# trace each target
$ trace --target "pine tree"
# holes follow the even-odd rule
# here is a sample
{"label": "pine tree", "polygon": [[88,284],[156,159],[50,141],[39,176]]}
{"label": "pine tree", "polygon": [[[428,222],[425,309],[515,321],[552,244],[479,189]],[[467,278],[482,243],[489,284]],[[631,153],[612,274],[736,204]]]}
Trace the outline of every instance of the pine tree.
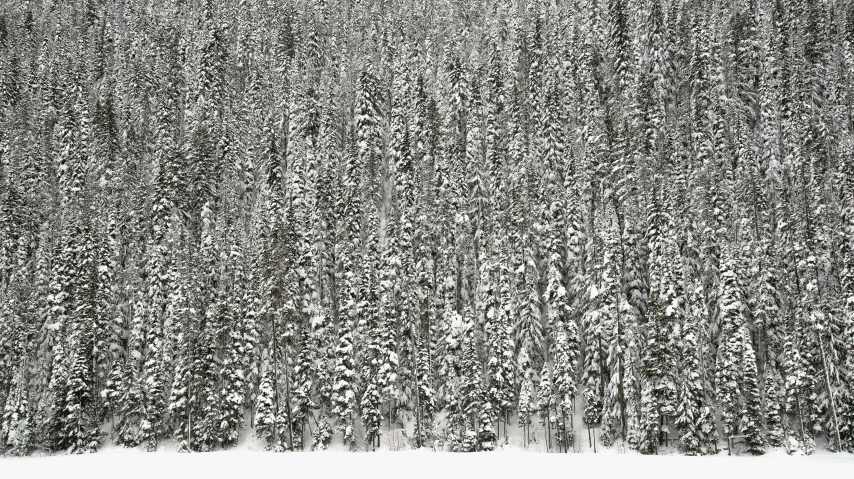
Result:
{"label": "pine tree", "polygon": [[532,417],[536,412],[536,403],[534,394],[533,373],[527,366],[522,374],[522,379],[518,395],[519,399],[518,404],[518,424],[522,427],[523,433],[523,442],[526,446],[530,440],[530,427],[532,423]]}
{"label": "pine tree", "polygon": [[682,323],[679,345],[680,369],[681,373],[679,379],[679,400],[676,412],[675,424],[680,435],[679,439],[681,447],[687,455],[696,455],[714,453],[714,449],[710,450],[708,446],[716,441],[714,434],[714,422],[709,423],[706,411],[708,411],[706,392],[700,366],[700,354],[698,354],[698,330],[695,318],[687,316]]}
{"label": "pine tree", "polygon": [[[483,372],[481,367],[474,335],[474,322],[472,310],[467,309],[464,315],[462,349],[461,353],[459,394],[460,406],[465,419],[465,430],[463,434],[463,450],[467,451],[479,448],[478,431],[482,426],[488,434],[491,427],[483,423],[488,419],[495,423],[495,412],[492,405],[483,390]],[[488,436],[484,439],[489,441],[492,436]],[[494,429],[491,434],[494,435]]]}
{"label": "pine tree", "polygon": [[366,439],[377,449],[383,431],[414,430],[413,445],[477,451],[511,443],[515,417],[528,440],[542,420],[548,449],[574,449],[577,407],[594,451],[596,434],[613,446],[660,454],[676,428],[681,453],[716,454],[720,439],[743,441],[750,452],[781,446],[791,453],[854,450],[854,179],[854,138],[850,124],[854,90],[854,8],[847,2],[605,0],[591,2],[388,2],[366,9],[333,3],[204,2],[191,9],[182,2],[156,2],[163,18],[124,2],[68,2],[60,8],[34,8],[30,2],[4,2],[0,15],[0,451],[13,455],[96,450],[108,430],[112,444],[159,451],[169,437],[184,452],[232,448],[251,427],[269,449],[327,448],[339,432],[352,449]]}
{"label": "pine tree", "polygon": [[721,312],[721,344],[718,350],[716,366],[716,395],[721,409],[722,433],[726,438],[734,435],[739,431],[738,422],[740,414],[739,407],[742,397],[740,392],[741,378],[741,368],[744,345],[741,330],[745,323],[743,315],[745,306],[742,300],[741,293],[733,263],[730,261],[722,266],[720,302],[718,307]]}
{"label": "pine tree", "polygon": [[776,367],[770,366],[766,372],[764,380],[765,385],[764,392],[764,404],[766,437],[769,446],[774,447],[780,447],[783,443],[784,439],[783,418],[782,380]]}
{"label": "pine tree", "polygon": [[355,400],[355,387],[354,382],[356,378],[353,361],[353,351],[352,336],[348,323],[339,325],[339,340],[335,352],[335,370],[333,383],[332,404],[332,414],[337,418],[336,431],[343,433],[343,441],[352,447],[354,439],[353,434],[353,420]]}
{"label": "pine tree", "polygon": [[93,330],[95,307],[95,286],[94,282],[96,269],[91,233],[86,223],[79,223],[74,227],[70,253],[79,268],[71,280],[72,295],[69,299],[73,308],[68,327],[67,351],[68,355],[68,368],[63,379],[65,384],[59,391],[65,397],[59,397],[56,410],[57,418],[58,435],[55,446],[59,449],[74,453],[94,452],[100,443],[101,435],[97,422],[95,403],[93,361]]}
{"label": "pine tree", "polygon": [[546,431],[546,442],[547,450],[551,449],[552,434],[551,429],[555,421],[555,409],[553,389],[550,372],[546,363],[543,368],[540,374],[540,381],[537,391],[537,408],[540,419],[543,426]]}
{"label": "pine tree", "polygon": [[[361,337],[367,341],[366,348],[362,356],[362,365],[361,376],[364,380],[359,404],[366,438],[372,448],[378,442],[382,418],[381,407],[382,393],[379,378],[379,367],[382,360],[382,354],[380,340],[380,318],[378,308],[378,297],[376,279],[376,272],[372,271],[370,276],[363,288],[360,307],[361,315],[359,326]],[[372,237],[367,246],[367,254],[369,258],[377,258],[376,249],[376,239]],[[371,232],[375,231],[372,224]]]}
{"label": "pine tree", "polygon": [[633,353],[636,349],[633,331],[635,320],[631,307],[626,300],[621,298],[616,314],[610,321],[610,342],[608,354],[608,363],[611,376],[606,391],[603,418],[603,441],[606,445],[613,444],[620,438],[634,448],[638,445],[638,412],[636,407],[638,400],[639,387],[635,372]]}
{"label": "pine tree", "polygon": [[273,377],[274,371],[267,360],[262,368],[261,380],[255,406],[255,424],[254,422],[255,435],[266,442],[268,447],[273,447],[277,438],[278,418],[278,414],[276,400],[277,394]]}
{"label": "pine tree", "polygon": [[220,425],[223,446],[233,445],[237,443],[239,432],[242,427],[244,411],[243,406],[245,398],[245,373],[241,364],[244,353],[243,333],[240,320],[233,304],[240,304],[236,302],[226,306],[224,321],[226,325],[222,334],[223,356],[221,371],[222,393],[223,404],[220,412],[221,416]]}
{"label": "pine tree", "polygon": [[782,366],[785,372],[785,410],[793,419],[793,428],[795,432],[795,437],[790,439],[786,444],[787,450],[801,449],[806,453],[811,453],[814,449],[814,440],[809,419],[808,405],[806,403],[811,395],[812,383],[808,370],[799,348],[795,341],[798,336],[797,331],[789,331],[786,337],[784,345],[784,358]]}
{"label": "pine tree", "polygon": [[754,454],[763,454],[764,450],[765,439],[762,434],[762,417],[756,360],[749,332],[746,326],[741,331],[744,343],[743,347],[742,372],[743,381],[742,388],[742,394],[744,401],[741,419],[740,430],[745,436],[745,441],[748,451]]}
{"label": "pine tree", "polygon": [[503,305],[509,306],[509,285],[505,274],[503,274],[500,289],[500,296],[502,301],[497,304],[498,308],[487,312],[493,316],[489,322],[489,346],[490,356],[486,365],[487,373],[487,400],[491,405],[490,412],[494,413],[498,423],[499,430],[495,432],[500,433],[500,419],[504,419],[506,432],[506,420],[514,400],[513,389],[515,372],[513,358],[515,349],[511,336],[511,327],[508,320],[508,311]]}
{"label": "pine tree", "polygon": [[[841,425],[840,429],[843,437],[842,444],[842,448],[849,451],[854,450],[854,390],[849,379],[854,376],[854,355],[849,348],[842,375],[843,374],[847,381],[848,387],[845,391],[840,409],[840,421]],[[854,338],[854,316],[851,315],[853,303],[849,303],[848,308],[849,313],[845,334],[848,339]],[[771,436],[769,432],[769,444]]]}
{"label": "pine tree", "polygon": [[24,456],[29,454],[34,445],[34,435],[33,426],[27,399],[24,395],[23,371],[18,371],[10,383],[10,393],[6,398],[2,419],[0,423],[0,446],[4,453],[13,456]]}
{"label": "pine tree", "polygon": [[314,369],[314,356],[318,353],[311,348],[307,332],[303,331],[300,336],[299,348],[294,369],[293,390],[292,395],[293,403],[291,412],[294,432],[294,448],[303,449],[303,436],[309,417],[316,405],[312,398]]}
{"label": "pine tree", "polygon": [[312,442],[311,449],[312,451],[319,450],[323,450],[327,449],[331,441],[332,435],[332,429],[324,416],[320,416],[317,427],[312,433]]}
{"label": "pine tree", "polygon": [[[172,384],[168,401],[168,409],[170,420],[170,431],[173,438],[179,441],[180,447],[189,448],[191,440],[191,432],[192,426],[190,417],[192,392],[191,383],[193,375],[192,362],[193,315],[189,307],[189,280],[187,276],[187,270],[176,274],[175,282],[176,287],[170,296],[168,310],[174,324],[177,337],[175,341],[177,348],[174,357],[174,370],[172,376]],[[114,369],[116,373],[115,383],[120,390],[122,384],[123,372],[119,369]],[[121,363],[117,359],[115,367],[121,367]]]}
{"label": "pine tree", "polygon": [[[574,322],[570,321],[565,324],[558,323],[556,333],[553,359],[553,372],[556,406],[557,411],[560,417],[560,427],[561,433],[558,437],[559,444],[564,448],[564,452],[568,452],[573,433],[571,422],[575,411],[575,398],[577,391],[576,380],[577,360],[579,348],[576,329]],[[570,425],[566,424],[569,419]]]}
{"label": "pine tree", "polygon": [[420,410],[415,413],[421,415],[420,422],[422,423],[421,430],[421,434],[418,438],[417,446],[421,447],[432,434],[432,422],[437,410],[436,399],[436,395],[433,386],[433,375],[427,348],[420,341],[416,341],[416,369],[414,373],[416,375],[417,387],[416,395],[418,393],[417,406]]}
{"label": "pine tree", "polygon": [[[584,386],[584,421],[590,429],[600,423],[602,418],[605,381],[607,370],[605,366],[605,350],[604,327],[603,320],[607,318],[609,304],[602,302],[603,309],[592,308],[585,312],[582,321],[583,325],[585,350],[584,355],[584,373],[582,379]],[[590,300],[594,303],[603,301],[594,285],[591,289]]]}

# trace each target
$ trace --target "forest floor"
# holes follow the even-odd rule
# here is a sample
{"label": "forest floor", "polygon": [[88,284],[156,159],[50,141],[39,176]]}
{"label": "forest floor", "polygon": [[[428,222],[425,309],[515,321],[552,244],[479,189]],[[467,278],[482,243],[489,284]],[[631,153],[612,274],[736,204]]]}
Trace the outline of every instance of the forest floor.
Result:
{"label": "forest floor", "polygon": [[[731,457],[724,441],[718,443],[722,450],[715,456],[689,457],[680,454],[673,445],[661,448],[659,455],[642,455],[619,444],[610,447],[592,446],[591,438],[600,436],[599,430],[576,430],[573,450],[566,454],[559,453],[553,444],[550,454],[545,444],[545,436],[539,425],[533,425],[527,444],[515,420],[501,434],[499,450],[490,452],[452,453],[435,444],[418,450],[412,448],[413,425],[406,421],[405,429],[382,429],[381,447],[366,453],[364,441],[358,441],[358,452],[352,452],[342,443],[340,434],[335,434],[328,450],[275,453],[266,450],[265,443],[256,437],[251,428],[243,429],[237,445],[229,449],[205,453],[180,453],[174,440],[161,440],[157,452],[147,452],[142,448],[126,448],[112,443],[109,426],[104,428],[107,436],[96,454],[76,455],[34,453],[31,457],[16,458],[0,456],[0,479],[59,478],[164,479],[168,478],[291,479],[343,479],[367,477],[371,479],[449,479],[453,478],[480,479],[510,478],[519,479],[639,479],[643,478],[670,479],[762,479],[813,478],[832,479],[854,477],[854,454],[828,452],[825,444],[820,444],[812,455],[788,455],[783,448],[769,448],[763,456],[753,456],[743,452],[743,446],[736,446]],[[310,445],[311,437],[308,429],[303,440]],[[363,431],[357,426],[356,435],[361,438]]]}
{"label": "forest floor", "polygon": [[0,477],[5,478],[129,478],[161,479],[174,477],[206,479],[224,477],[235,479],[264,478],[331,478],[340,479],[358,477],[406,479],[417,478],[444,479],[462,477],[474,479],[487,478],[613,478],[672,477],[730,479],[739,478],[828,478],[854,477],[854,454],[835,454],[821,449],[809,456],[790,456],[781,450],[772,450],[761,456],[730,456],[724,451],[715,456],[689,457],[672,454],[645,456],[618,448],[600,449],[595,455],[592,450],[568,454],[532,452],[509,444],[499,451],[462,454],[433,451],[429,449],[392,451],[384,447],[376,452],[345,452],[333,446],[332,450],[319,452],[269,453],[253,438],[246,438],[233,449],[218,452],[179,454],[173,444],[165,443],[158,452],[148,453],[139,448],[129,449],[107,444],[95,454],[75,455],[34,456],[21,458],[0,458]]}

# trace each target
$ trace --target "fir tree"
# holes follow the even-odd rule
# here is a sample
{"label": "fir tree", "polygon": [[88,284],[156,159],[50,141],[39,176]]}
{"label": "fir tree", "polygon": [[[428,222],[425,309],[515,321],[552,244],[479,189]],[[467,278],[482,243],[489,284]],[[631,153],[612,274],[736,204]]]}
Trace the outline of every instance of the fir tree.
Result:
{"label": "fir tree", "polygon": [[537,408],[540,419],[543,426],[546,431],[546,440],[547,450],[551,449],[552,434],[551,430],[555,420],[555,409],[553,389],[550,372],[546,363],[540,374],[540,381],[537,391]]}
{"label": "fir tree", "polygon": [[741,418],[740,430],[745,436],[745,441],[748,451],[754,454],[763,454],[764,450],[765,439],[762,434],[762,419],[758,375],[755,356],[749,332],[745,325],[741,332],[744,344],[743,348],[742,371],[743,382],[742,387],[742,394],[744,402]]}

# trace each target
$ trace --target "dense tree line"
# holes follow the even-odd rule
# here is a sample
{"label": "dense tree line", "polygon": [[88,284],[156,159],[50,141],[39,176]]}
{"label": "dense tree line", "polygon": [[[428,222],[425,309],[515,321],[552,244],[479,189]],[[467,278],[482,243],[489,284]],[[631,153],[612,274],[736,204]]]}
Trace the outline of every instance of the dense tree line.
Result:
{"label": "dense tree line", "polygon": [[0,11],[0,451],[19,456],[39,450],[88,452],[106,441],[153,450],[167,438],[192,451],[228,448],[252,432],[276,450],[321,449],[341,440],[353,448],[375,448],[389,429],[407,428],[417,447],[440,441],[454,451],[491,450],[507,441],[509,423],[530,439],[536,429],[552,451],[572,451],[575,441],[621,444],[646,454],[675,443],[684,454],[713,454],[734,435],[756,454],[768,448],[854,450],[854,7],[849,0],[320,0],[74,0],[6,0]]}

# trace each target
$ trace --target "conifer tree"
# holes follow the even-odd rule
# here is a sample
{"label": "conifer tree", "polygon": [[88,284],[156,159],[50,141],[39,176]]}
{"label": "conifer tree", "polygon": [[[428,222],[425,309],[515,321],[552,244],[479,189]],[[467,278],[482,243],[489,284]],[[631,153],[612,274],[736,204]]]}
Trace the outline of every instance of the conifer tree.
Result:
{"label": "conifer tree", "polygon": [[553,372],[556,406],[559,415],[561,434],[558,438],[560,445],[564,448],[564,452],[568,452],[568,448],[574,432],[572,425],[573,416],[575,411],[575,397],[577,392],[576,379],[578,349],[577,331],[573,322],[569,321],[566,325],[559,322],[557,326],[553,358]]}
{"label": "conifer tree", "polygon": [[10,394],[6,399],[2,419],[0,423],[0,445],[5,454],[13,456],[24,456],[29,454],[34,445],[34,435],[33,426],[27,399],[23,396],[24,388],[22,383],[23,373],[17,372],[10,384]]}
{"label": "conifer tree", "polygon": [[783,444],[784,436],[783,421],[782,382],[779,372],[772,366],[766,372],[764,380],[764,415],[767,444],[772,447],[779,447]]}
{"label": "conifer tree", "polygon": [[266,442],[269,448],[274,446],[277,439],[278,420],[277,401],[277,393],[273,377],[274,372],[267,361],[263,361],[261,379],[255,406],[255,435]]}
{"label": "conifer tree", "polygon": [[765,439],[762,434],[762,419],[758,375],[755,356],[749,333],[745,325],[741,332],[744,344],[743,348],[742,371],[743,380],[742,391],[744,402],[741,418],[740,430],[746,436],[745,440],[748,451],[754,454],[763,454],[764,450]]}
{"label": "conifer tree", "polygon": [[253,432],[270,450],[325,449],[342,437],[348,447],[380,448],[381,435],[406,430],[414,445],[473,452],[511,444],[518,433],[533,441],[542,420],[547,449],[569,450],[583,419],[592,450],[598,435],[610,446],[657,454],[670,447],[675,426],[680,453],[717,454],[720,441],[733,439],[753,454],[778,446],[790,453],[854,450],[854,144],[850,106],[854,97],[854,10],[848,2],[602,0],[594,2],[316,2],[204,2],[156,2],[159,16],[130,2],[51,2],[51,8],[34,8],[30,2],[0,2],[0,451],[12,455],[92,451],[102,442],[156,451],[173,439],[179,451],[233,448]]}
{"label": "conifer tree", "polygon": [[511,336],[511,327],[508,320],[508,311],[505,305],[509,306],[509,286],[506,272],[500,282],[500,300],[497,310],[492,309],[493,316],[489,333],[489,345],[490,357],[487,364],[487,397],[492,407],[492,411],[497,419],[498,429],[495,433],[500,433],[501,418],[505,423],[505,434],[506,432],[506,422],[514,399],[513,388],[515,376],[513,356],[515,348]]}
{"label": "conifer tree", "polygon": [[741,331],[745,324],[744,315],[745,305],[742,300],[741,292],[733,262],[724,263],[721,275],[722,280],[719,309],[721,313],[721,344],[718,350],[716,366],[716,393],[721,409],[722,433],[726,438],[735,435],[739,429],[738,423],[740,415],[739,406],[742,397],[740,392],[741,378],[740,372],[744,347],[743,337]]}
{"label": "conifer tree", "polygon": [[545,363],[540,374],[540,381],[537,391],[537,409],[540,420],[546,433],[545,441],[548,450],[550,451],[552,438],[552,426],[555,421],[554,397],[550,371]]}
{"label": "conifer tree", "polygon": [[534,394],[533,371],[527,366],[522,374],[522,378],[518,395],[519,399],[518,412],[519,410],[518,423],[522,428],[523,436],[523,444],[527,444],[530,439],[530,427],[532,423],[532,417],[536,412],[536,403]]}
{"label": "conifer tree", "polygon": [[333,383],[332,404],[332,413],[337,419],[336,431],[343,433],[344,444],[353,445],[353,420],[355,401],[355,387],[354,382],[356,378],[353,361],[353,340],[348,323],[344,323],[339,326],[339,340],[335,352],[335,369]]}

